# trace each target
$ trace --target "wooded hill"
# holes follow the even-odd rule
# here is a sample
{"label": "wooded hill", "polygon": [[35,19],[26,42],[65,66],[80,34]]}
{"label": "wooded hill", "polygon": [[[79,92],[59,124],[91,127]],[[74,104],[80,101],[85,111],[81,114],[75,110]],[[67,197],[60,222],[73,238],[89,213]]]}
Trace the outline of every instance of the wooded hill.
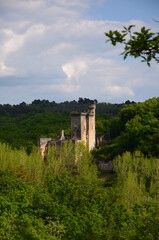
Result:
{"label": "wooded hill", "polygon": [[[1,113],[0,119],[1,137],[3,141],[10,142],[11,146],[4,143],[0,143],[0,239],[7,240],[82,240],[103,240],[107,239],[112,240],[159,240],[159,134],[159,98],[152,98],[143,103],[129,104],[125,104],[121,107],[118,117],[113,115],[109,116],[105,113],[97,114],[96,124],[98,131],[106,131],[110,130],[111,139],[108,145],[94,151],[93,156],[81,142],[76,146],[71,143],[65,143],[59,156],[53,147],[48,149],[45,161],[42,158],[38,148],[33,146],[39,134],[55,134],[59,126],[60,119],[63,118],[63,123],[69,131],[70,123],[70,114],[51,111],[20,113],[15,114],[10,112]],[[106,160],[115,157],[113,161],[114,171],[114,176],[111,181],[101,179],[96,166],[92,161],[95,155]],[[22,146],[26,146],[30,142],[30,150],[29,155]],[[75,150],[77,159],[79,160],[75,162]],[[14,148],[16,144],[20,149]],[[5,134],[10,137],[7,139]]]}
{"label": "wooded hill", "polygon": [[60,103],[50,102],[47,100],[34,100],[31,104],[21,103],[17,105],[10,105],[8,104],[0,105],[0,141],[7,143],[14,147],[19,148],[22,146],[26,148],[28,152],[30,152],[33,144],[37,146],[39,137],[56,137],[64,128],[66,136],[70,134],[71,117],[70,116],[71,112],[75,111],[79,112],[83,111],[87,111],[89,104],[96,102],[97,104],[97,110],[96,110],[98,122],[97,125],[97,133],[105,131],[105,126],[100,124],[100,117],[102,117],[103,121],[107,118],[114,117],[118,116],[122,104],[115,104],[97,103],[97,100],[84,99],[80,98],[78,102],[74,101]]}
{"label": "wooded hill", "polygon": [[136,150],[139,150],[148,156],[159,156],[159,98],[153,98],[141,103],[136,103],[128,101],[124,104],[97,103],[97,100],[81,99],[77,102],[76,101],[60,103],[50,102],[46,100],[35,100],[30,104],[22,103],[18,105],[0,105],[0,140],[17,148],[24,147],[30,153],[33,145],[37,146],[39,137],[56,137],[63,128],[66,135],[70,135],[70,113],[73,111],[86,111],[92,102],[96,101],[96,133],[99,134],[110,133],[110,140],[108,145],[94,151],[95,156],[105,160],[109,160],[122,153],[128,150],[132,152]]}

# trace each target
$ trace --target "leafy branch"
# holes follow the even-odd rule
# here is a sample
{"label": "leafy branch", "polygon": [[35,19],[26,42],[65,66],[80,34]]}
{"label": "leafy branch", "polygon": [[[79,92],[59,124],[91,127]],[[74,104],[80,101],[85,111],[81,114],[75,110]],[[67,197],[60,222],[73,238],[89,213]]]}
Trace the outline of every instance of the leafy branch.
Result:
{"label": "leafy branch", "polygon": [[159,33],[152,33],[149,28],[148,30],[144,27],[141,28],[140,32],[132,32],[132,28],[136,26],[135,25],[131,25],[127,28],[128,27],[123,27],[123,30],[120,32],[116,30],[114,31],[110,30],[109,32],[105,32],[106,37],[109,38],[105,41],[108,42],[112,42],[110,43],[115,47],[117,43],[121,43],[124,44],[124,50],[121,54],[124,56],[124,60],[129,56],[131,56],[135,58],[141,57],[142,58],[141,62],[146,62],[149,67],[150,65],[150,61],[155,60],[158,64],[159,62]]}

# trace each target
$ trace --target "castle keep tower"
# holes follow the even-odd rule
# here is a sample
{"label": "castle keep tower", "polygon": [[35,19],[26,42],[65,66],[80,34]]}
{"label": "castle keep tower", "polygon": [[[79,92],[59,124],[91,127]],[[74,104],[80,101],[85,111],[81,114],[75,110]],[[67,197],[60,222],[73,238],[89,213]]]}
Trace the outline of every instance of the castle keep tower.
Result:
{"label": "castle keep tower", "polygon": [[76,141],[83,141],[86,146],[87,140],[87,130],[86,132],[87,127],[86,116],[88,114],[84,113],[72,113],[71,116],[71,139],[75,140]]}
{"label": "castle keep tower", "polygon": [[89,150],[93,149],[95,146],[96,141],[95,140],[95,104],[94,104],[90,106],[87,113],[75,113],[71,114],[71,139],[72,139],[78,142],[84,142],[85,145],[88,144]]}
{"label": "castle keep tower", "polygon": [[[95,129],[95,111],[96,107],[94,103],[93,105],[90,106],[87,112],[76,113],[72,113],[71,116],[71,138],[75,143],[78,142],[82,142],[86,145],[88,145],[89,150],[91,150],[95,147],[96,143],[96,141],[95,134],[96,136]],[[69,138],[65,138],[64,134],[64,130],[63,129],[61,133],[56,139],[50,138],[40,138],[39,141],[40,150],[43,157],[44,158],[46,153],[49,146],[55,146],[58,151],[59,152],[65,141],[69,141]]]}

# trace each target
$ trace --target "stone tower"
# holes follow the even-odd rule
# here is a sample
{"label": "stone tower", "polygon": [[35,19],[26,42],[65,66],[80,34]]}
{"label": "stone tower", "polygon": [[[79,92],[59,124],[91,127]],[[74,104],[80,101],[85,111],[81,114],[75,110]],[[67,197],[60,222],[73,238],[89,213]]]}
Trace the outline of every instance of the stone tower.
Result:
{"label": "stone tower", "polygon": [[81,112],[83,113],[72,113],[71,116],[71,139],[75,140],[77,142],[84,142],[85,145],[88,144],[89,150],[93,149],[95,146],[95,107],[96,109],[95,104],[94,104],[90,106],[87,113]]}
{"label": "stone tower", "polygon": [[95,108],[96,108],[95,104],[94,104],[90,106],[88,110],[87,117],[87,141],[89,149],[90,150],[91,150],[95,147],[96,141],[95,134],[96,136],[95,127]]}

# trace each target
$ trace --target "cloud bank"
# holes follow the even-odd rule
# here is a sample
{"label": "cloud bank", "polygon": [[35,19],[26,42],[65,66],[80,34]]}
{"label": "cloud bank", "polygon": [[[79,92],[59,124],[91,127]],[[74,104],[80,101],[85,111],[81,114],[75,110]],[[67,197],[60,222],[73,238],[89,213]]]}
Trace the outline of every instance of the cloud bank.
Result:
{"label": "cloud bank", "polygon": [[122,102],[128,99],[138,101],[146,99],[150,97],[157,96],[159,87],[158,74],[159,76],[159,67],[154,63],[150,69],[138,60],[129,60],[125,63],[119,55],[121,51],[121,47],[114,48],[110,45],[106,45],[105,40],[104,32],[114,29],[121,29],[123,25],[135,24],[139,27],[145,25],[142,21],[134,20],[127,22],[121,22],[106,20],[101,20],[91,19],[88,14],[90,9],[102,4],[106,5],[106,1],[95,1],[83,0],[44,0],[11,0],[0,1],[0,99],[0,103],[18,103],[23,101],[30,102],[36,99],[43,99],[54,100],[58,102],[68,100],[78,99],[78,97],[87,97],[101,101],[108,102]]}

